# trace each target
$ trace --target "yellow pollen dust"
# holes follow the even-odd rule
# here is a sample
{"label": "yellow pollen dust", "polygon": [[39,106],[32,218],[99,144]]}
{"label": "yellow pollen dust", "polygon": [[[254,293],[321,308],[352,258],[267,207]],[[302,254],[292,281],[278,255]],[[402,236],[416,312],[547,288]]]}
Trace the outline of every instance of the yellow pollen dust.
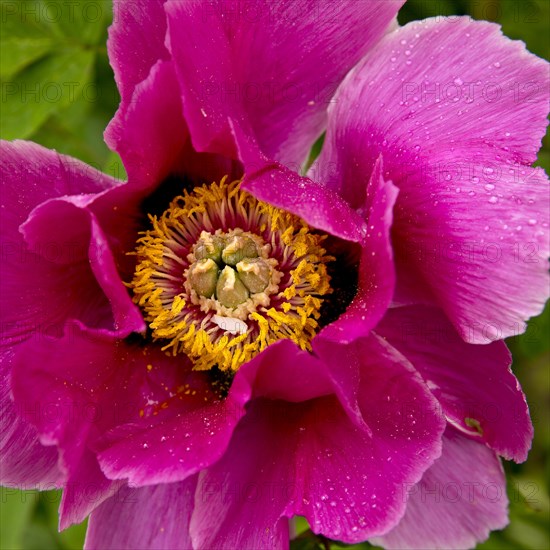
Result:
{"label": "yellow pollen dust", "polygon": [[[319,328],[320,309],[326,295],[332,292],[326,263],[334,260],[321,245],[327,236],[313,232],[301,218],[258,200],[240,188],[240,181],[228,182],[226,176],[221,182],[200,186],[175,198],[161,217],[149,216],[153,228],[141,233],[134,253],[138,259],[133,280],[128,286],[133,290],[135,303],[141,306],[155,341],[164,342],[163,350],[172,354],[185,353],[192,361],[196,370],[206,370],[216,367],[223,371],[235,371],[271,344],[281,339],[290,339],[302,349],[311,350],[310,342]],[[235,257],[238,253],[246,250],[244,257]]]}

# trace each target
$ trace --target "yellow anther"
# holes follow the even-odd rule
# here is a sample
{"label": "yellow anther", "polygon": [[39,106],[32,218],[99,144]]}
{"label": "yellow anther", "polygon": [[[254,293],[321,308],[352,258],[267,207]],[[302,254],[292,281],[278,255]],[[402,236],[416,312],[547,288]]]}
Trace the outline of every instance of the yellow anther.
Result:
{"label": "yellow anther", "polygon": [[139,236],[135,253],[138,259],[133,280],[128,286],[133,290],[135,302],[143,309],[154,339],[162,343],[162,349],[173,354],[186,353],[192,360],[196,370],[218,369],[235,371],[244,363],[281,338],[291,339],[303,350],[311,349],[310,342],[318,329],[321,305],[331,290],[325,263],[333,260],[322,246],[325,237],[314,232],[299,217],[260,201],[241,190],[239,181],[229,183],[225,177],[221,182],[201,186],[176,198],[160,217],[149,216],[152,228]]}

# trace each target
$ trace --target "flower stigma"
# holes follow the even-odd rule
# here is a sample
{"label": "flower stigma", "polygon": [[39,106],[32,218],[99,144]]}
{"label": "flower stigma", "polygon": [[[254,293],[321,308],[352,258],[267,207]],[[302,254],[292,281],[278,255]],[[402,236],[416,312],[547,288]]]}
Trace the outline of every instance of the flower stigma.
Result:
{"label": "flower stigma", "polygon": [[227,176],[218,183],[200,186],[175,198],[161,216],[148,215],[153,228],[140,233],[135,252],[137,263],[133,279],[129,286],[133,291],[134,302],[141,307],[154,340],[163,342],[163,350],[174,355],[184,353],[190,357],[196,370],[218,369],[233,372],[271,344],[281,339],[291,339],[302,349],[311,350],[310,342],[317,332],[324,297],[332,292],[326,264],[334,260],[322,246],[327,236],[311,229],[300,217],[260,201],[240,188],[240,181],[228,182]]}

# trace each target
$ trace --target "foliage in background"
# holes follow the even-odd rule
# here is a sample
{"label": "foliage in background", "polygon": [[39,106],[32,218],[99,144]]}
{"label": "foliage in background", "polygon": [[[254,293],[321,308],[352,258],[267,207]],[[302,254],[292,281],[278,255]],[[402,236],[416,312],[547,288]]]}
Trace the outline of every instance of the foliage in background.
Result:
{"label": "foliage in background", "polygon": [[[0,136],[4,139],[29,139],[80,159],[116,177],[125,178],[125,172],[116,154],[109,151],[103,142],[102,132],[117,108],[119,98],[106,54],[107,27],[112,19],[110,0],[53,1],[49,0],[1,0],[0,67],[1,91],[0,116]],[[509,486],[511,524],[503,531],[495,533],[477,548],[486,550],[543,549],[550,547],[549,519],[550,501],[548,490],[550,483],[550,412],[549,408],[550,378],[548,366],[550,362],[550,307],[544,314],[531,321],[527,333],[508,341],[514,355],[514,369],[527,395],[535,427],[535,441],[528,461],[521,465],[506,463]],[[550,41],[547,36],[550,25],[550,2],[546,0],[409,0],[400,14],[400,23],[440,15],[471,15],[476,18],[495,21],[501,24],[506,35],[526,42],[530,51],[546,59],[550,58]],[[82,549],[86,524],[71,527],[62,533],[57,533],[57,511],[60,495],[56,492],[39,493],[35,491],[24,492],[0,488],[0,550]],[[341,547],[311,534],[305,521],[298,519],[297,530],[302,534],[292,545],[293,550],[312,550]],[[550,173],[550,147],[546,139],[538,163]],[[348,547],[355,550],[371,547],[364,544]]]}
{"label": "foliage in background", "polygon": [[49,0],[1,0],[0,68],[1,98],[0,136],[4,139],[29,139],[80,159],[116,177],[124,177],[118,157],[109,151],[102,138],[102,132],[118,107],[119,96],[108,60],[106,47],[107,29],[112,19],[112,9],[110,0],[53,1]]}

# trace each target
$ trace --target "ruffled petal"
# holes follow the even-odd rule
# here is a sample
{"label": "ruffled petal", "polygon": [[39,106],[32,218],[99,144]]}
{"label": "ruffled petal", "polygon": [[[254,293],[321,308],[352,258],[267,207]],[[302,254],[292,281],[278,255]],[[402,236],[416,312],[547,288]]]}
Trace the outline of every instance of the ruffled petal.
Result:
{"label": "ruffled petal", "polygon": [[392,210],[398,194],[397,190],[390,181],[386,181],[382,175],[382,157],[376,163],[370,179],[367,184],[364,204],[358,210],[366,222],[366,232],[361,240],[361,252],[358,270],[359,276],[357,294],[341,317],[322,331],[320,337],[342,342],[349,342],[368,333],[384,315],[392,299],[395,285],[395,274],[390,234],[393,218]]}
{"label": "ruffled petal", "polygon": [[[255,401],[251,404],[246,416],[236,429],[230,446],[220,461],[200,474],[196,492],[195,505],[190,524],[190,533],[194,548],[209,548],[254,550],[258,548],[271,548],[278,550],[288,548],[289,531],[287,518],[282,518],[284,508],[294,489],[292,479],[287,477],[290,457],[286,452],[293,452],[291,440],[283,438],[286,427],[291,426],[296,405],[289,404],[287,410],[271,405],[277,401]],[[277,430],[276,415],[287,420],[280,423],[281,430]],[[292,439],[292,433],[287,430],[287,436]]]}
{"label": "ruffled petal", "polygon": [[245,175],[240,187],[257,198],[274,206],[290,212],[300,217],[313,227],[345,240],[359,243],[367,232],[366,224],[361,215],[356,212],[337,194],[307,178],[301,176],[277,162],[271,161],[259,148],[257,142],[238,124],[231,121],[231,131],[238,148],[238,154],[245,167]]}
{"label": "ruffled petal", "polygon": [[[108,48],[122,100],[118,110],[105,132],[105,139],[109,147],[119,154],[128,174],[129,184],[142,192],[142,198],[153,191],[168,177],[174,175],[185,176],[187,182],[203,183],[219,180],[226,175],[240,177],[240,168],[230,160],[214,155],[196,153],[191,144],[186,122],[183,117],[181,93],[164,42],[166,30],[166,18],[162,0],[138,0],[117,0],[114,5],[114,22],[110,29]],[[180,193],[183,189],[175,189],[174,194]]]}
{"label": "ruffled petal", "polygon": [[279,399],[290,402],[299,402],[334,393],[334,384],[327,372],[326,366],[312,354],[301,349],[291,340],[285,339],[268,346],[264,351],[252,360],[244,364],[239,371],[239,376],[245,376],[252,388],[252,398],[264,397],[270,399]]}
{"label": "ruffled petal", "polygon": [[[70,468],[68,479],[64,486],[59,509],[59,529],[63,530],[74,524],[78,524],[84,521],[94,509],[117,492],[124,484],[122,481],[113,481],[107,478],[100,469],[95,455],[90,451],[86,449],[80,457],[75,466]],[[62,463],[66,464],[74,459],[72,449],[62,451]]]}
{"label": "ruffled petal", "polygon": [[[330,426],[329,418],[339,418],[334,412],[327,414],[326,430],[333,434],[325,433],[319,438],[318,454],[326,453],[326,457],[321,464],[314,463],[305,444],[301,463],[297,471],[314,471],[317,490],[310,493],[309,502],[299,502],[295,513],[306,516],[314,531],[344,542],[359,542],[375,533],[383,533],[398,521],[404,511],[404,502],[399,499],[399,488],[413,479],[418,479],[441,453],[441,436],[446,425],[436,402],[429,395],[429,391],[409,363],[381,339],[370,337],[345,345],[335,345],[330,356],[325,349],[321,358],[324,362],[333,362],[333,367],[352,364],[359,370],[360,380],[356,397],[364,425],[359,431],[354,417],[347,416],[353,423]],[[329,451],[321,442],[331,442]],[[336,489],[331,489],[328,479],[334,482]],[[315,427],[324,423],[318,420]],[[319,506],[319,498],[324,505]]]}
{"label": "ruffled petal", "polygon": [[[259,199],[297,215],[313,227],[338,238],[358,244],[358,265],[351,267],[358,270],[357,292],[346,312],[322,331],[320,337],[341,342],[349,342],[360,336],[367,335],[383,315],[391,301],[394,290],[395,279],[390,234],[393,216],[391,212],[397,196],[397,189],[382,177],[382,158],[379,159],[370,180],[365,183],[367,194],[360,209],[354,210],[336,194],[329,189],[306,177],[302,177],[278,163],[271,162],[259,151],[256,143],[235,124],[231,126],[239,149],[239,155],[247,169],[242,185],[243,189],[249,192]],[[345,281],[346,286],[350,286],[350,281]]]}
{"label": "ruffled petal", "polygon": [[[72,210],[68,222],[75,222],[74,232],[67,232],[63,220],[67,211],[61,212],[53,227],[47,227],[41,239],[25,241],[19,228],[36,207],[47,200],[72,194],[75,203],[86,202],[89,198],[115,185],[116,181],[74,159],[63,156],[28,142],[2,142],[2,155],[1,168],[3,221],[1,236],[4,255],[1,267],[2,294],[7,301],[2,309],[3,343],[10,346],[34,334],[61,333],[67,318],[76,318],[93,327],[112,328],[112,317],[109,304],[89,265],[86,251],[90,245],[89,228],[82,227],[80,216]],[[63,221],[64,232],[58,230]]]}
{"label": "ruffled petal", "polygon": [[[141,486],[180,481],[200,471],[217,460],[224,452],[230,440],[235,427],[245,412],[244,406],[250,395],[250,386],[235,379],[228,396],[224,399],[211,394],[209,388],[205,388],[202,376],[190,375],[187,384],[180,387],[180,395],[170,400],[181,399],[183,403],[173,407],[172,414],[160,420],[147,419],[134,425],[123,426],[108,433],[98,444],[98,458],[102,469],[110,479],[127,479],[132,486]],[[187,398],[186,391],[192,398]]]}
{"label": "ruffled petal", "polygon": [[109,247],[108,239],[100,227],[97,218],[86,208],[88,200],[92,201],[95,196],[93,195],[85,201],[82,197],[67,197],[47,201],[34,209],[27,220],[20,229],[30,250],[38,255],[52,243],[63,243],[64,236],[67,236],[67,227],[71,227],[69,247],[62,247],[61,252],[53,261],[66,267],[79,261],[85,268],[89,262],[92,272],[88,276],[94,277],[109,301],[113,313],[114,327],[119,335],[125,336],[133,332],[141,332],[145,330],[145,323],[139,310],[130,297],[119,276],[114,258]]}
{"label": "ruffled petal", "polygon": [[504,528],[508,522],[508,502],[504,472],[498,458],[485,446],[470,440],[449,427],[444,435],[442,455],[426,473],[418,484],[404,487],[404,497],[408,498],[406,512],[399,524],[386,535],[370,541],[389,550],[414,550],[420,548],[428,550],[455,550],[472,548],[486,539],[491,531]]}
{"label": "ruffled petal", "polygon": [[338,2],[307,0],[267,3],[258,0],[234,5],[223,2],[175,1],[167,2],[169,48],[175,62],[184,100],[185,114],[196,150],[215,152],[231,156],[236,154],[227,117],[240,122],[244,128],[256,137],[263,151],[269,156],[297,170],[306,159],[310,148],[322,132],[326,123],[326,109],[337,86],[344,76],[381,37],[403,2],[399,0],[366,2],[347,0]]}
{"label": "ruffled petal", "polygon": [[485,343],[524,331],[524,320],[541,311],[548,293],[549,217],[548,183],[543,170],[528,168],[535,158],[547,125],[549,64],[525,51],[525,44],[503,37],[497,25],[461,18],[450,20],[435,19],[412,23],[385,36],[343,83],[332,107],[325,146],[316,168],[319,178],[341,194],[354,206],[360,206],[364,196],[364,182],[382,152],[386,176],[401,189],[395,211],[393,238],[396,254],[402,258],[400,278],[412,271],[429,287],[464,339],[474,343]]}
{"label": "ruffled petal", "polygon": [[31,142],[18,140],[11,142],[0,140],[1,159],[0,164],[1,173],[3,214],[2,219],[2,236],[7,232],[15,234],[19,225],[23,222],[34,207],[49,199],[67,195],[98,193],[116,185],[117,181],[76,159],[58,153]]}
{"label": "ruffled petal", "polygon": [[[99,193],[115,185],[116,181],[77,161],[29,142],[1,142],[0,168],[2,212],[1,239],[2,255],[0,284],[3,303],[1,310],[2,336],[2,390],[1,394],[2,422],[0,453],[2,457],[2,483],[29,488],[33,486],[51,488],[61,483],[64,475],[57,469],[57,449],[43,447],[36,438],[36,432],[20,415],[21,410],[11,403],[9,382],[14,350],[18,344],[30,338],[38,347],[47,334],[61,334],[66,320],[72,318],[80,319],[91,327],[112,328],[111,307],[90,269],[87,258],[76,254],[81,244],[87,249],[89,241],[82,243],[82,233],[76,232],[72,238],[66,234],[60,239],[45,239],[42,246],[32,249],[27,246],[19,228],[34,208],[43,202],[59,196]],[[32,415],[40,414],[37,410],[25,411]]]}
{"label": "ruffled petal", "polygon": [[411,366],[399,355],[375,357],[385,346],[375,338],[340,347],[339,363],[354,362],[360,371],[359,409],[372,434],[353,423],[336,397],[327,396],[300,403],[261,399],[251,402],[246,416],[237,427],[229,447],[221,460],[200,474],[191,526],[191,535],[195,547],[249,548],[268,547],[283,548],[288,527],[285,519],[297,514],[305,516],[315,532],[346,542],[359,542],[369,536],[383,533],[395,525],[404,512],[405,503],[398,491],[405,484],[414,485],[440,453],[440,439],[445,423],[438,413],[437,404]]}
{"label": "ruffled petal", "polygon": [[122,488],[112,497],[96,509],[90,517],[84,548],[88,550],[101,550],[106,549],[129,550],[137,548],[145,548],[153,550],[190,550],[192,545],[188,532],[197,478],[193,477],[183,482],[145,487],[136,489],[127,487]]}
{"label": "ruffled petal", "polygon": [[111,149],[119,153],[127,172],[129,180],[132,184],[138,184],[146,189],[151,189],[171,173],[175,173],[179,168],[187,135],[187,130],[183,117],[177,80],[170,62],[160,61],[151,67],[151,72],[135,87],[132,100],[128,105],[122,104],[105,131],[105,140]]}
{"label": "ruffled petal", "polygon": [[533,436],[533,431],[526,399],[517,380],[510,369],[511,356],[504,343],[500,341],[487,345],[472,345],[464,342],[444,314],[436,308],[425,306],[390,309],[375,331],[402,353],[423,377],[440,403],[447,418],[464,433],[483,441],[503,457],[520,462],[526,460]]}
{"label": "ruffled petal", "polygon": [[[2,382],[0,386],[0,416],[2,420],[0,434],[0,485],[21,490],[37,488],[43,490],[58,488],[63,482],[64,477],[57,464],[58,460],[58,454],[57,449],[43,446],[38,440],[37,433],[33,426],[21,417],[21,412],[12,401],[8,382],[13,356],[13,350],[6,350],[0,356],[0,378]],[[37,414],[38,410],[32,413]]]}
{"label": "ruffled petal", "polygon": [[206,467],[222,455],[234,428],[244,413],[244,406],[250,396],[251,388],[245,377],[237,375],[226,399],[213,391],[207,374],[193,371],[185,356],[169,357],[157,346],[145,346],[119,340],[112,335],[86,331],[74,324],[61,339],[45,338],[39,346],[31,342],[21,345],[13,372],[13,390],[16,401],[24,411],[47,410],[52,414],[37,416],[27,415],[29,421],[37,426],[42,442],[57,445],[62,449],[62,457],[69,474],[80,471],[88,449],[94,453],[104,474],[110,479],[127,479],[132,486],[179,481]]}
{"label": "ruffled petal", "polygon": [[109,38],[107,44],[110,63],[114,71],[116,83],[124,104],[131,100],[135,87],[147,77],[152,66],[159,60],[168,58],[169,54],[164,45],[167,26],[163,5],[166,0],[113,0],[113,23],[109,29]]}
{"label": "ruffled petal", "polygon": [[[192,146],[187,125],[183,117],[179,87],[171,62],[160,61],[154,65],[145,79],[136,86],[131,102],[127,105],[122,104],[105,132],[105,138],[108,145],[120,155],[128,174],[128,182],[134,192],[140,192],[143,197],[156,190],[165,179],[171,176],[185,177],[186,182],[201,184],[220,180],[223,176],[240,177],[241,171],[234,161],[206,153],[197,153]],[[182,188],[174,188],[174,195],[182,192]]]}

